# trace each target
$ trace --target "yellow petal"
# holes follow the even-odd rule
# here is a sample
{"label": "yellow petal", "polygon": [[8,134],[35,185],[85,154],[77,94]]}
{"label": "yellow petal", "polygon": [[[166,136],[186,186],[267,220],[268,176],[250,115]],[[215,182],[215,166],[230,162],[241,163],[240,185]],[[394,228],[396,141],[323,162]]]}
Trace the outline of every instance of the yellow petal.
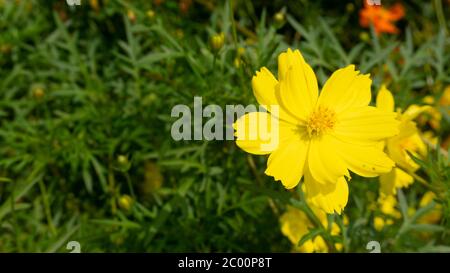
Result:
{"label": "yellow petal", "polygon": [[338,113],[347,109],[350,108],[366,106],[370,103],[371,97],[371,92],[370,88],[371,84],[371,80],[368,74],[363,75],[359,75],[359,71],[355,71],[355,65],[350,65],[336,71],[335,71],[325,84],[322,90],[318,101],[318,105],[333,108]]}
{"label": "yellow petal", "polygon": [[436,194],[431,191],[429,191],[424,194],[419,203],[419,207],[425,207],[427,205],[436,198]]}
{"label": "yellow petal", "polygon": [[302,178],[308,149],[309,142],[303,141],[299,138],[293,138],[289,140],[281,142],[279,148],[272,153],[269,157],[265,174],[269,176],[273,176],[276,181],[282,180],[281,181],[285,188],[290,189],[296,186]]}
{"label": "yellow petal", "polygon": [[379,91],[376,100],[376,104],[377,108],[390,112],[394,112],[395,108],[395,104],[393,96],[391,92],[387,89],[385,85],[382,85],[382,86]]}
{"label": "yellow petal", "polygon": [[300,252],[305,253],[313,253],[315,250],[315,246],[312,240],[311,239],[307,241],[299,248]]}
{"label": "yellow petal", "polygon": [[398,168],[393,168],[393,169],[390,173],[380,175],[380,189],[381,193],[385,194],[386,195],[395,195],[397,191],[397,187],[398,188],[408,187],[414,181],[413,177],[408,174],[402,170]]}
{"label": "yellow petal", "polygon": [[277,108],[278,113],[276,115],[281,119],[291,123],[297,124],[298,123],[297,119],[288,113],[281,106],[276,96],[277,90],[279,90],[279,84],[273,75],[267,68],[263,67],[260,71],[257,71],[255,76],[253,76],[252,81],[252,87],[254,95],[258,103],[265,108],[269,112],[273,113],[273,106],[276,105],[280,106]]}
{"label": "yellow petal", "polygon": [[340,214],[345,207],[347,203],[349,194],[347,182],[344,177],[339,178],[336,183],[332,183],[322,184],[314,180],[314,179],[307,170],[305,173],[305,194],[308,202],[320,208],[326,212],[330,214],[335,212]]}
{"label": "yellow petal", "polygon": [[[269,154],[277,148],[280,140],[280,129],[278,128],[289,126],[284,122],[278,120],[266,112],[252,112],[244,115],[237,120],[233,125],[234,129],[236,130],[235,134],[237,138],[236,141],[237,146],[249,153],[256,154]],[[289,137],[289,130],[283,130],[283,137]]]}
{"label": "yellow petal", "polygon": [[349,177],[350,176],[346,167],[346,166],[342,160],[337,154],[335,147],[335,142],[332,136],[325,135],[320,138],[316,139],[312,139],[311,142],[308,154],[308,166],[310,171],[313,178],[320,183],[324,184],[329,183],[335,183],[339,177],[345,176]]}
{"label": "yellow petal", "polygon": [[399,121],[395,119],[397,114],[393,112],[387,112],[371,106],[366,106],[364,107],[352,108],[339,114],[337,122],[334,129],[334,134],[337,138],[351,142],[366,143],[381,140],[385,138],[391,137],[399,133]]}
{"label": "yellow petal", "polygon": [[315,107],[318,95],[318,87],[317,80],[313,71],[310,66],[306,63],[298,49],[292,52],[289,48],[286,53],[279,54],[279,73],[280,87],[279,100],[284,108],[290,113],[301,120],[305,120]]}
{"label": "yellow petal", "polygon": [[385,153],[376,147],[376,143],[372,146],[364,146],[337,140],[336,145],[336,149],[338,153],[349,169],[357,174],[361,176],[368,177],[374,177],[380,174],[390,172],[392,168],[395,164]]}
{"label": "yellow petal", "polygon": [[415,172],[420,166],[409,156],[408,152],[412,153],[415,157],[424,157],[427,153],[427,149],[426,145],[423,141],[419,134],[419,132],[414,122],[407,120],[402,120],[400,127],[400,134],[387,140],[387,151],[389,155],[396,163],[396,164],[409,171]]}
{"label": "yellow petal", "polygon": [[406,119],[411,120],[415,119],[416,117],[422,113],[427,112],[431,112],[435,109],[433,107],[429,106],[421,106],[413,104],[414,105],[411,105],[403,112],[402,117]]}
{"label": "yellow petal", "polygon": [[306,215],[302,210],[289,206],[288,205],[286,212],[282,214],[280,218],[281,228],[282,233],[294,244],[297,245],[303,235],[304,235],[308,232],[308,228],[310,224],[310,222]]}
{"label": "yellow petal", "polygon": [[256,99],[260,105],[277,105],[278,102],[275,96],[275,88],[278,82],[270,71],[264,66],[260,71],[257,71],[255,76],[253,76],[252,81],[252,87],[254,95]]}

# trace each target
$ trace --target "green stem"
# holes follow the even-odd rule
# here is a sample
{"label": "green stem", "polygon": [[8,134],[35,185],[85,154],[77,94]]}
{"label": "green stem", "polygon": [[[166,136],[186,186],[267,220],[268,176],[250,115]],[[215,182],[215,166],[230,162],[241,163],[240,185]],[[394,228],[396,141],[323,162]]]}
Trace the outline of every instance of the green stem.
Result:
{"label": "green stem", "polygon": [[407,171],[407,173],[413,177],[413,178],[426,187],[426,188],[435,192],[437,189],[431,185],[424,179],[415,173],[413,172]]}
{"label": "green stem", "polygon": [[42,197],[44,205],[44,209],[49,227],[50,230],[53,235],[57,235],[55,234],[57,233],[52,220],[51,208],[50,207],[46,187],[42,179],[40,179],[39,182],[38,182]]}
{"label": "green stem", "polygon": [[445,17],[442,6],[442,1],[440,0],[435,0],[434,3],[435,8],[436,12],[436,15],[440,26],[446,33],[447,31],[446,26],[446,22]]}
{"label": "green stem", "polygon": [[231,18],[230,18],[232,25],[232,30],[233,40],[235,48],[235,53],[237,56],[238,47],[237,42],[237,38],[236,23],[234,17],[233,0],[231,0],[229,1],[230,15]]}

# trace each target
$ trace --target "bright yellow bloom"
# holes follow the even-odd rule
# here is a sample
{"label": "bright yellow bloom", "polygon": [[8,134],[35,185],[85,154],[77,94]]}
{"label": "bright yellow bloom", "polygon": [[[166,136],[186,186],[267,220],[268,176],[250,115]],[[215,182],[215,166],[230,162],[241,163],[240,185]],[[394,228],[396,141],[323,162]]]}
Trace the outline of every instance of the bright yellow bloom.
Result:
{"label": "bright yellow bloom", "polygon": [[[278,56],[278,81],[267,68],[263,67],[252,79],[253,92],[259,104],[265,107],[270,112],[256,112],[244,115],[234,123],[238,146],[249,153],[258,154],[270,154],[267,164],[266,174],[281,182],[288,189],[294,188],[304,176],[306,198],[309,202],[328,213],[341,212],[347,204],[348,196],[347,180],[350,176],[349,170],[361,176],[374,177],[391,171],[394,163],[387,155],[376,146],[378,141],[398,134],[398,123],[395,119],[395,113],[389,113],[368,105],[371,100],[371,80],[368,75],[360,75],[353,64],[334,72],[323,87],[319,97],[317,78],[298,50],[293,51],[289,49]],[[275,145],[267,145],[267,137],[276,138]],[[262,133],[278,129],[278,135]],[[247,136],[251,134],[259,136],[254,138]],[[272,122],[275,116],[277,123]]]}
{"label": "bright yellow bloom", "polygon": [[[308,233],[310,229],[315,228],[305,213],[301,210],[291,206],[288,206],[287,211],[280,217],[281,229],[282,233],[291,241],[294,246],[297,246],[302,237]],[[328,252],[328,248],[323,238],[319,235],[307,241],[299,247],[295,247],[296,251],[304,252],[308,253],[317,252],[323,253]],[[326,214],[321,210],[312,206],[311,208],[324,227],[328,227],[328,222]],[[338,235],[341,231],[339,227],[336,223],[333,223],[331,229],[331,235]],[[338,251],[343,248],[342,244],[336,242],[335,247]]]}
{"label": "bright yellow bloom", "polygon": [[[428,224],[434,224],[438,223],[441,219],[442,215],[442,205],[438,204],[436,204],[434,208],[429,212],[421,217],[418,221],[419,223]],[[431,201],[436,198],[436,196],[433,192],[429,191],[424,194],[424,195],[419,203],[419,207],[424,207],[428,205]]]}
{"label": "bright yellow bloom", "polygon": [[[410,172],[415,172],[419,167],[409,155],[408,152],[417,157],[426,155],[426,146],[422,139],[417,128],[416,123],[412,120],[415,118],[421,113],[425,111],[430,107],[424,106],[411,105],[403,114],[399,112],[397,118],[400,122],[399,128],[400,132],[397,136],[392,137],[386,140],[385,149],[387,153],[395,162],[397,167],[387,174],[383,174],[380,176],[381,192],[386,195],[391,195],[396,193],[396,189],[399,188],[408,187],[414,180],[412,176],[407,173]],[[391,92],[383,85],[377,95],[377,107],[387,112],[394,112],[395,103]]]}

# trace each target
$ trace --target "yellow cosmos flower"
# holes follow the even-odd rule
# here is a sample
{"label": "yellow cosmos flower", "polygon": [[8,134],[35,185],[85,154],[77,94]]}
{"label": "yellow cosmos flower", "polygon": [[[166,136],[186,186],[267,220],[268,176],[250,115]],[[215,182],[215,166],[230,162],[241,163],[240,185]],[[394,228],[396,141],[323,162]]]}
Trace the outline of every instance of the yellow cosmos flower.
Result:
{"label": "yellow cosmos flower", "polygon": [[[410,172],[415,172],[420,166],[409,156],[408,152],[413,154],[414,156],[419,157],[426,155],[426,145],[423,141],[417,128],[416,123],[412,120],[415,118],[421,113],[427,110],[430,106],[423,106],[411,105],[405,112],[401,113],[399,111],[397,118],[400,122],[399,128],[400,132],[399,134],[386,140],[385,147],[387,153],[395,162],[397,167],[387,174],[383,174],[380,176],[381,192],[386,195],[391,195],[396,193],[396,189],[399,188],[408,187],[414,180],[412,176],[407,173]],[[388,112],[394,112],[395,103],[391,92],[383,85],[378,93],[376,102],[377,107]]]}
{"label": "yellow cosmos flower", "polygon": [[[298,248],[297,245],[303,236],[307,234],[314,226],[305,213],[301,210],[289,205],[286,211],[280,218],[281,228],[282,233],[290,240],[295,247],[295,251],[308,253],[317,252],[324,253],[328,252],[328,247],[323,238],[319,235],[307,241]],[[324,227],[328,227],[328,222],[326,214],[321,209],[311,206],[311,208]],[[339,227],[336,223],[333,223],[331,229],[331,235],[338,235],[341,231]],[[336,242],[335,247],[338,251],[342,249],[342,244]]]}
{"label": "yellow cosmos flower", "polygon": [[[318,84],[315,74],[298,50],[293,51],[289,49],[278,56],[278,81],[267,68],[263,67],[252,79],[253,92],[259,104],[266,108],[269,112],[254,112],[243,116],[234,123],[237,138],[236,142],[239,147],[252,154],[270,154],[267,164],[266,174],[281,182],[288,189],[294,188],[304,176],[306,198],[309,202],[328,213],[341,212],[347,204],[348,196],[347,180],[350,176],[349,170],[361,176],[374,177],[391,171],[395,163],[375,145],[382,139],[396,135],[398,131],[398,123],[395,119],[395,113],[389,113],[368,105],[371,100],[371,80],[368,75],[361,75],[352,64],[334,72],[323,87],[319,97]],[[276,145],[266,145],[269,138],[275,138]],[[267,131],[278,130],[278,134],[266,134]],[[251,138],[248,134],[259,136]],[[277,122],[273,122],[274,117]]]}

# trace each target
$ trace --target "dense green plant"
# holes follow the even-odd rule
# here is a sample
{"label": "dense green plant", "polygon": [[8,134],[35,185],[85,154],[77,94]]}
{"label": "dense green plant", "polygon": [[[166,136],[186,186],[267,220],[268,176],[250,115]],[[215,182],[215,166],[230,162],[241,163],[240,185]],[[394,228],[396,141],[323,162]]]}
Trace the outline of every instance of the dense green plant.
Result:
{"label": "dense green plant", "polygon": [[[320,85],[337,68],[354,62],[363,73],[371,73],[374,82],[372,90],[374,95],[382,83],[389,83],[399,107],[421,102],[424,95],[432,95],[437,101],[450,81],[448,23],[437,18],[443,15],[441,2],[411,1],[401,36],[375,35],[373,30],[362,29],[358,24],[357,11],[362,6],[340,1],[294,1],[284,6],[284,1],[275,1],[267,6],[246,1],[195,1],[186,12],[180,11],[178,1],[93,1],[71,8],[62,1],[0,1],[0,252],[66,252],[65,246],[69,240],[80,241],[83,252],[236,251],[291,251],[291,243],[280,233],[279,218],[288,204],[307,210],[299,191],[290,192],[264,174],[265,158],[249,156],[237,148],[233,141],[174,141],[170,136],[172,107],[178,104],[193,106],[193,96],[202,96],[204,104],[256,104],[251,89],[251,77],[262,65],[274,70],[278,54],[287,48],[300,48],[317,73]],[[351,222],[344,228],[341,216],[331,217],[345,229],[342,236],[327,239],[343,242],[345,251],[366,251],[367,241],[381,241],[383,251],[449,251],[450,171],[447,151],[431,146],[428,158],[416,159],[422,167],[418,175],[439,189],[444,216],[439,225],[421,225],[414,222],[418,215],[408,216],[408,207],[415,207],[426,188],[420,182],[399,193],[399,206],[404,218],[382,232],[376,232],[372,226],[373,212],[370,208],[378,193],[378,179],[364,180],[354,176],[350,184],[351,197],[345,212]],[[437,135],[443,142],[448,136],[449,128],[448,109],[441,108],[442,118]],[[211,36],[224,33],[224,46],[216,51],[210,44]],[[281,10],[285,13],[281,21],[272,17]],[[431,233],[425,240],[419,232]]]}

